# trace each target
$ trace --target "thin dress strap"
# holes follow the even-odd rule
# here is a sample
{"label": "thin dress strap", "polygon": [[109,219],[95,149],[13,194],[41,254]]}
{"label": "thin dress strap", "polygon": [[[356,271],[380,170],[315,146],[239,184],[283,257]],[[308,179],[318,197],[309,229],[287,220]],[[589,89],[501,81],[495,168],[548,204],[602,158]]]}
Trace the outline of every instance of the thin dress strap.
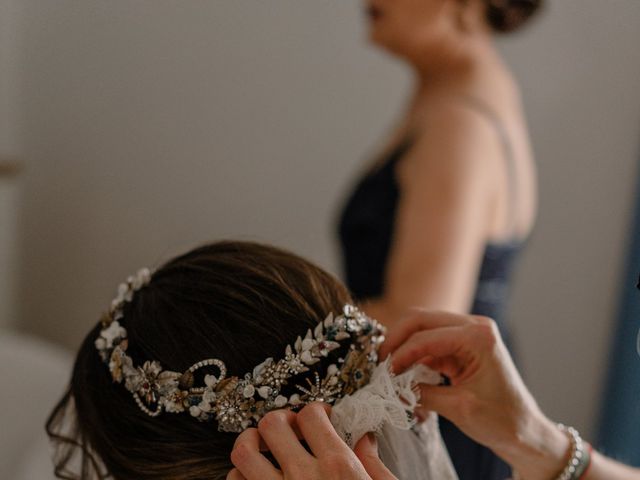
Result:
{"label": "thin dress strap", "polygon": [[507,169],[508,195],[509,200],[508,213],[507,231],[511,233],[512,239],[517,237],[516,226],[517,228],[518,198],[516,184],[516,178],[515,151],[507,130],[504,124],[496,111],[485,102],[475,97],[466,95],[462,97],[469,106],[473,108],[485,117],[493,126],[498,136],[503,149],[505,165]]}

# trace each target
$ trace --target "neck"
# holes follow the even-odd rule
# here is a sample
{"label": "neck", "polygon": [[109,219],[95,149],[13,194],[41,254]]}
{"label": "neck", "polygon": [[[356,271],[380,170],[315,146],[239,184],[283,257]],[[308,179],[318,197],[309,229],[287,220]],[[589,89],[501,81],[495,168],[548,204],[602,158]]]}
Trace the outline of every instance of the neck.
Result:
{"label": "neck", "polygon": [[429,85],[456,83],[462,80],[471,78],[486,71],[494,71],[502,66],[502,62],[489,34],[480,32],[455,36],[458,38],[452,38],[440,45],[430,48],[426,47],[415,53],[409,61],[420,84]]}
{"label": "neck", "polygon": [[409,117],[414,119],[422,117],[429,108],[434,99],[467,96],[482,98],[491,96],[491,92],[499,91],[502,97],[506,94],[517,93],[517,87],[514,83],[510,72],[491,43],[490,37],[483,41],[479,41],[470,46],[463,46],[455,51],[451,51],[446,54],[422,56],[429,61],[419,62],[411,62],[414,75],[414,84],[413,93],[409,101],[408,110]]}
{"label": "neck", "polygon": [[511,87],[511,75],[491,41],[490,37],[470,39],[465,44],[464,41],[450,43],[456,48],[441,49],[428,55],[426,51],[421,55],[422,61],[411,61],[415,80],[414,100],[421,104],[420,100],[431,98],[434,95],[468,94],[472,95],[485,93],[499,88],[504,92],[509,91]]}

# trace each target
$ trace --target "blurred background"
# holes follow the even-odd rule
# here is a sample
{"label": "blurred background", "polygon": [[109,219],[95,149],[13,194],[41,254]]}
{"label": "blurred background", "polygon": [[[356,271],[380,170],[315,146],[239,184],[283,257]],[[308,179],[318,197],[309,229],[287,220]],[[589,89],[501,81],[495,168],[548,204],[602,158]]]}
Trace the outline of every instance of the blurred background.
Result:
{"label": "blurred background", "polygon": [[[264,241],[288,248],[341,275],[335,235],[336,216],[349,188],[402,106],[410,75],[398,63],[368,47],[358,1],[260,0],[221,1],[117,0],[0,0],[0,325],[7,341],[2,344],[5,373],[16,382],[46,388],[37,378],[53,379],[44,400],[35,403],[29,419],[3,412],[3,427],[26,431],[25,422],[39,426],[66,381],[72,352],[111,300],[117,284],[141,266],[154,264],[204,241],[231,237]],[[526,380],[543,408],[553,418],[577,426],[588,439],[596,436],[617,321],[627,310],[621,306],[625,281],[636,266],[628,266],[640,153],[640,3],[636,0],[565,0],[550,3],[541,17],[522,33],[502,39],[500,45],[521,83],[539,168],[541,201],[538,223],[521,264],[510,311]],[[30,348],[34,337],[46,352],[44,366],[28,372],[22,363],[5,361]],[[27,395],[16,387],[5,393],[4,405],[17,403]],[[28,440],[5,445],[28,458]],[[622,366],[640,374],[640,357],[635,364]],[[640,319],[630,319],[634,332],[640,327]],[[635,337],[626,339],[635,350]]]}

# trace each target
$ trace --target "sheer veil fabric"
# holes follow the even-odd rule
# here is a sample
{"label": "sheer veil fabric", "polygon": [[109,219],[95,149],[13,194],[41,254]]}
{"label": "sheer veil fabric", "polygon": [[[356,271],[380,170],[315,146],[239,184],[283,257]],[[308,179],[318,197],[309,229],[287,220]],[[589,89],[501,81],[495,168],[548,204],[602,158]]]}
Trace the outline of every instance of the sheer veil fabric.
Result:
{"label": "sheer veil fabric", "polygon": [[431,414],[425,422],[414,426],[412,430],[402,430],[386,425],[377,436],[378,441],[380,458],[390,471],[400,480],[459,480],[439,431],[437,415]]}
{"label": "sheer veil fabric", "polygon": [[368,432],[376,432],[379,445],[380,457],[388,468],[401,480],[457,480],[458,478],[439,431],[437,415],[431,413],[425,421],[416,424],[412,414],[419,402],[419,395],[416,385],[420,383],[435,385],[440,383],[442,376],[422,365],[418,365],[397,376],[391,374],[389,359],[376,367],[368,384],[355,392],[340,399],[332,409],[331,420],[338,433],[351,448]]}

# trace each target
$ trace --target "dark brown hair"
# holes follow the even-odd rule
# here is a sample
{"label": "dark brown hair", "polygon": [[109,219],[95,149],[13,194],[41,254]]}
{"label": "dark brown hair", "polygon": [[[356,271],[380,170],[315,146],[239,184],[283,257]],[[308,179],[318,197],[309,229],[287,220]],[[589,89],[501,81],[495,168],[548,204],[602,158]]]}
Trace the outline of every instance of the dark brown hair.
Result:
{"label": "dark brown hair", "polygon": [[[184,371],[195,362],[212,357],[225,361],[231,375],[241,376],[269,357],[281,355],[284,347],[331,312],[338,313],[350,299],[348,292],[338,280],[302,258],[276,248],[253,243],[227,241],[204,246],[173,259],[157,270],[148,286],[136,293],[132,302],[126,305],[121,322],[128,332],[129,344],[128,352],[137,364],[150,359],[159,361],[165,369]],[[218,432],[216,424],[199,422],[187,414],[165,414],[153,419],[141,411],[123,385],[113,383],[108,369],[100,358],[94,344],[100,330],[99,323],[86,337],[77,355],[69,388],[47,421],[47,432],[56,446],[55,471],[58,478],[77,479],[106,478],[110,475],[118,480],[172,479],[181,480],[207,480],[224,478],[231,467],[229,457],[236,435]]]}
{"label": "dark brown hair", "polygon": [[487,20],[489,24],[494,31],[502,33],[513,32],[523,26],[542,6],[544,0],[485,0],[486,6]]}

